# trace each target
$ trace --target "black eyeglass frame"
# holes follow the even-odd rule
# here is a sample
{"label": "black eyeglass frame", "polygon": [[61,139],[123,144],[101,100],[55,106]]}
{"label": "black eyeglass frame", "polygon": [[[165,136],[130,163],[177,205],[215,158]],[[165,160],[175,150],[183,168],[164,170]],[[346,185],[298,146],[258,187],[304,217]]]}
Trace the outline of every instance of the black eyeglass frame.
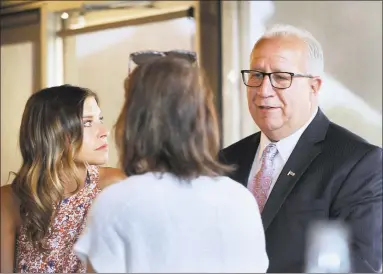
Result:
{"label": "black eyeglass frame", "polygon": [[[268,76],[269,78],[270,83],[274,88],[279,89],[285,89],[290,88],[294,77],[295,78],[297,77],[306,78],[315,78],[315,76],[308,74],[301,74],[289,72],[279,71],[281,72],[272,72],[268,73],[256,70],[241,70],[242,79],[245,86],[250,87],[260,87],[262,84],[265,76]],[[291,75],[290,84],[288,87],[284,87],[284,88],[274,86],[272,82],[271,75],[275,74],[279,74],[277,73],[285,73]],[[252,73],[250,72],[254,72],[262,74],[262,80],[259,85],[255,86],[251,85],[248,85],[245,80],[245,73]]]}
{"label": "black eyeglass frame", "polygon": [[134,52],[129,55],[129,59],[128,70],[130,75],[131,69],[131,62],[133,62],[137,65],[142,65],[143,63],[142,62],[138,62],[137,57],[148,54],[153,55],[153,57],[164,57],[172,55],[179,56],[180,58],[184,58],[191,62],[192,64],[197,63],[197,56],[196,52],[187,50],[180,50],[160,51],[150,50],[146,50],[144,51],[140,51]]}

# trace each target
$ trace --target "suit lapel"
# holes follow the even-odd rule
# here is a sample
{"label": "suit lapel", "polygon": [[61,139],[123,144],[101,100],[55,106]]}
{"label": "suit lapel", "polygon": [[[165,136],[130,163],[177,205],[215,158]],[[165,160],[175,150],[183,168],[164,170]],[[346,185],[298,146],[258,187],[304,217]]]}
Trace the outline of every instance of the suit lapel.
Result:
{"label": "suit lapel", "polygon": [[282,170],[262,212],[262,218],[265,230],[266,230],[276,215],[289,194],[295,185],[302,175],[306,170],[314,159],[320,154],[321,150],[320,146],[313,146],[312,144],[304,143],[298,143],[292,154]]}
{"label": "suit lapel", "polygon": [[243,145],[243,150],[238,153],[240,153],[240,157],[238,157],[239,161],[236,172],[235,173],[233,177],[235,181],[239,182],[246,187],[247,187],[248,178],[251,170],[252,166],[256,153],[260,140],[260,135],[261,137],[260,131],[252,136],[247,143]]}
{"label": "suit lapel", "polygon": [[247,181],[248,181],[252,165],[253,165],[255,155],[257,151],[261,137],[261,133],[257,132],[254,136],[255,137],[250,139],[250,144],[243,147],[246,148],[242,153],[241,161],[238,166],[237,176],[237,182],[239,182],[245,186],[246,188],[247,186]]}
{"label": "suit lapel", "polygon": [[329,121],[319,109],[318,113],[302,135],[287,162],[281,172],[266,203],[265,207],[261,215],[262,217],[264,228],[266,231],[269,226],[283,204],[289,194],[295,185],[316,157],[321,153],[322,147],[321,142],[325,137],[328,127]]}

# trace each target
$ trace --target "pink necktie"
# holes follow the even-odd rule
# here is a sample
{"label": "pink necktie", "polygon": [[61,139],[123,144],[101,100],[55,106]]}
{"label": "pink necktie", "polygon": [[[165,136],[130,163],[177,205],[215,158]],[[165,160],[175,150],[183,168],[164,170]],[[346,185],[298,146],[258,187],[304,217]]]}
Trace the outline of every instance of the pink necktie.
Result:
{"label": "pink necktie", "polygon": [[264,149],[261,160],[261,167],[259,171],[254,178],[250,189],[257,201],[259,206],[260,212],[262,212],[268,197],[268,193],[270,189],[272,182],[272,177],[274,169],[273,161],[278,152],[277,148],[275,144],[271,143]]}

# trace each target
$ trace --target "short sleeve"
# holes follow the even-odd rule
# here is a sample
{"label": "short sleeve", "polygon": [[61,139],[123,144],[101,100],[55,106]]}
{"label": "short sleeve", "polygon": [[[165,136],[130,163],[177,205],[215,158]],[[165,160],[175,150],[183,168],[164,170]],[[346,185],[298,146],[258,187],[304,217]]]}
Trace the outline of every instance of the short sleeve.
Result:
{"label": "short sleeve", "polygon": [[258,205],[253,195],[249,193],[248,197],[250,206],[247,212],[249,215],[247,220],[249,220],[248,227],[252,233],[254,243],[249,242],[254,248],[253,258],[257,258],[256,271],[258,273],[265,273],[269,266],[269,259],[266,250],[266,244],[265,233]]}
{"label": "short sleeve", "polygon": [[[239,271],[243,273],[265,273],[269,266],[269,259],[266,251],[265,234],[258,205],[254,196],[244,187],[238,183],[237,183],[239,191],[230,191],[233,202],[232,206],[233,210],[231,213],[235,220],[233,223],[237,232],[235,240],[232,244],[232,247],[234,251],[234,256],[240,256],[233,260],[234,268],[233,266],[233,271]],[[234,263],[239,262],[240,262],[240,265]]]}
{"label": "short sleeve", "polygon": [[126,261],[127,255],[126,240],[123,235],[119,232],[118,213],[121,212],[121,207],[110,206],[114,203],[110,200],[111,196],[106,193],[101,193],[95,200],[88,215],[87,224],[83,232],[80,236],[74,247],[75,254],[85,263],[90,262],[94,270],[99,273],[127,273],[127,266]]}

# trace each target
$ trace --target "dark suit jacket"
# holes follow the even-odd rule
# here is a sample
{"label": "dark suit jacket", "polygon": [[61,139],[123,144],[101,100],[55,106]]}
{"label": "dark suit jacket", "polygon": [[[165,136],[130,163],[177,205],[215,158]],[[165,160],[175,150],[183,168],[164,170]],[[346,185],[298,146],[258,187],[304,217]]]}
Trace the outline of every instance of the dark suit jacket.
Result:
{"label": "dark suit jacket", "polygon": [[[305,234],[311,221],[318,219],[338,219],[345,220],[350,227],[352,235],[351,247],[353,272],[376,272],[380,269],[382,262],[382,149],[368,143],[359,137],[343,128],[329,121],[325,115],[319,110],[316,116],[302,135],[278,178],[261,215],[265,231],[267,252],[270,262],[268,272],[303,272],[305,265]],[[232,173],[230,177],[246,186],[249,174],[260,140],[260,131],[220,151],[220,158],[224,163],[237,165],[237,170]],[[295,176],[287,175],[289,171],[293,171]]]}

